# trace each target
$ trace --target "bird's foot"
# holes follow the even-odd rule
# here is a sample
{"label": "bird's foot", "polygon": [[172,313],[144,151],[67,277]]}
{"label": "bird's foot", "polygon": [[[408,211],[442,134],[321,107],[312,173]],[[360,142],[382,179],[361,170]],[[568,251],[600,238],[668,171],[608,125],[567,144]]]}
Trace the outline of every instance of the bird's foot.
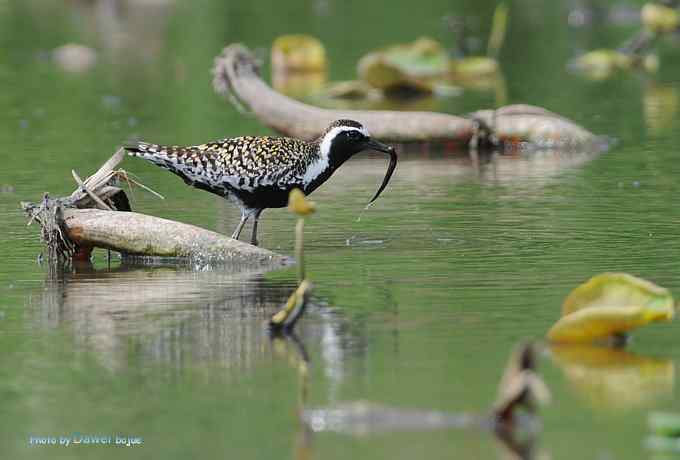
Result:
{"label": "bird's foot", "polygon": [[257,239],[256,238],[252,238],[250,244],[251,242],[251,245],[255,246],[259,246],[259,243]]}

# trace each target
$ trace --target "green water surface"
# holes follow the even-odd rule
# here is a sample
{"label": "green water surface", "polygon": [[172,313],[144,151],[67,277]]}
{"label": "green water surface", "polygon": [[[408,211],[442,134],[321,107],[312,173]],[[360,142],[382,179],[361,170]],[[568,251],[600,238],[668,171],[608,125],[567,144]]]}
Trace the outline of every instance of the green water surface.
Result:
{"label": "green water surface", "polygon": [[[606,21],[611,2],[509,1],[511,21],[501,57],[507,97],[501,102],[494,91],[466,91],[461,97],[420,101],[418,107],[458,114],[503,103],[531,103],[559,112],[599,134],[615,136],[620,142],[608,152],[541,152],[475,159],[434,146],[401,148],[399,167],[389,188],[369,211],[361,211],[381,180],[386,164],[382,156],[356,156],[313,196],[320,211],[306,224],[307,269],[316,286],[313,302],[297,333],[310,358],[306,395],[298,372],[299,354],[293,342],[270,342],[261,324],[284,301],[296,282],[294,268],[263,274],[197,267],[139,268],[106,263],[106,253],[96,252],[94,268],[51,278],[36,259],[42,250],[36,226],[26,227],[18,202],[39,199],[44,191],[60,197],[75,189],[70,170],[89,175],[124,141],[135,136],[159,143],[188,144],[244,134],[272,134],[253,117],[242,114],[214,94],[210,84],[212,60],[228,42],[243,41],[267,61],[270,42],[282,33],[312,33],[324,41],[330,62],[329,79],[354,79],[356,60],[371,49],[430,35],[452,46],[441,17],[452,14],[467,18],[471,36],[486,39],[495,2],[485,0],[340,2],[335,0],[235,1],[104,1],[0,0],[0,187],[0,279],[0,455],[7,459],[60,458],[324,458],[512,458],[492,434],[474,430],[401,433],[359,437],[330,433],[306,434],[296,420],[300,405],[321,406],[362,399],[394,407],[483,412],[492,403],[506,357],[518,340],[542,337],[558,316],[561,302],[571,288],[601,271],[628,271],[680,292],[679,171],[680,46],[672,38],[660,42],[661,71],[653,77],[629,73],[594,83],[565,71],[566,62],[582,50],[617,45],[638,28],[636,22]],[[536,458],[623,459],[656,458],[644,448],[646,413],[656,409],[680,410],[673,378],[680,355],[677,324],[670,323],[639,330],[625,354],[570,360],[545,352],[540,359],[541,371],[553,393],[553,403],[542,411],[543,428],[532,451]],[[231,234],[239,212],[219,197],[186,187],[176,176],[130,158],[122,165],[167,198],[163,201],[135,189],[133,209]],[[292,254],[294,219],[284,209],[264,212],[259,237],[264,247]],[[60,71],[49,59],[49,51],[71,41],[96,48],[99,60],[91,71],[75,75]],[[30,436],[70,436],[75,434],[141,436],[142,446],[30,446]],[[601,7],[591,26],[569,27],[570,8],[592,3]],[[616,2],[616,9],[637,4]]]}

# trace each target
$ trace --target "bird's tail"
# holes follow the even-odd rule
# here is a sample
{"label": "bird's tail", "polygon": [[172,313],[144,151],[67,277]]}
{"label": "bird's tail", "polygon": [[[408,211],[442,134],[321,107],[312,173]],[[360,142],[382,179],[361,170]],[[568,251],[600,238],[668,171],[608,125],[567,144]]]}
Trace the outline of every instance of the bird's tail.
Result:
{"label": "bird's tail", "polygon": [[165,167],[165,163],[170,159],[169,150],[167,147],[155,144],[144,142],[134,142],[132,143],[124,144],[123,147],[129,155],[139,157],[160,165]]}
{"label": "bird's tail", "polygon": [[213,174],[206,174],[208,160],[193,148],[189,147],[168,146],[143,142],[136,142],[122,145],[129,155],[142,158],[163,168],[181,177],[187,184],[212,191],[211,187],[215,186]]}
{"label": "bird's tail", "polygon": [[155,164],[163,168],[179,174],[185,173],[185,169],[192,166],[191,161],[187,162],[188,158],[181,148],[162,145],[144,142],[133,142],[122,146],[127,151],[128,155],[142,158]]}

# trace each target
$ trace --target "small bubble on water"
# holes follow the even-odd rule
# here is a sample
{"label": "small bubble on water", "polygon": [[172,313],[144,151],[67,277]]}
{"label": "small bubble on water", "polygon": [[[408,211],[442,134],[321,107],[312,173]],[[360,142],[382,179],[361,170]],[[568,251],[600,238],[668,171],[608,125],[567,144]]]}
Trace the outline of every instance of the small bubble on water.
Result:
{"label": "small bubble on water", "polygon": [[640,182],[636,180],[632,182],[632,186],[636,188],[640,187]]}
{"label": "small bubble on water", "polygon": [[19,127],[22,129],[27,129],[30,125],[29,121],[25,119],[21,119],[20,121],[19,119]]}

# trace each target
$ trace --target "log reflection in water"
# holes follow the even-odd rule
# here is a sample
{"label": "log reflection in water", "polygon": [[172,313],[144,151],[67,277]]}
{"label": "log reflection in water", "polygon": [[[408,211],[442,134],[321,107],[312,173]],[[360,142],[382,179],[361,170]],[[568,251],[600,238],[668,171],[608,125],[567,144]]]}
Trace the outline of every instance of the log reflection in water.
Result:
{"label": "log reflection in water", "polygon": [[[499,185],[520,185],[533,188],[543,187],[559,179],[560,175],[570,170],[580,168],[590,161],[595,159],[603,152],[595,150],[579,150],[561,151],[556,149],[548,150],[519,150],[504,153],[483,151],[470,153],[446,152],[439,147],[424,145],[419,146],[409,145],[398,147],[400,159],[397,171],[391,188],[404,187],[421,192],[439,192],[441,181],[456,183],[468,182],[472,178],[476,178],[480,183]],[[343,170],[338,178],[333,178],[316,193],[342,196],[347,193],[347,189],[358,186],[372,187],[384,172],[384,158],[369,154],[352,159],[343,166]]]}
{"label": "log reflection in water", "polygon": [[[271,351],[270,339],[265,326],[268,319],[285,302],[293,287],[284,283],[269,282],[255,271],[230,272],[223,269],[197,271],[175,267],[121,267],[108,271],[80,271],[59,281],[50,282],[32,302],[36,308],[35,321],[43,327],[69,329],[79,349],[96,352],[108,368],[117,369],[135,365],[146,366],[157,363],[171,364],[176,369],[208,363],[222,368],[251,369],[259,365],[271,365]],[[343,368],[349,342],[353,352],[357,353],[356,344],[367,341],[337,335],[348,334],[344,319],[339,313],[317,306],[312,300],[308,314],[296,330],[300,340],[321,346],[321,355],[339,361],[321,363],[332,368]]]}

